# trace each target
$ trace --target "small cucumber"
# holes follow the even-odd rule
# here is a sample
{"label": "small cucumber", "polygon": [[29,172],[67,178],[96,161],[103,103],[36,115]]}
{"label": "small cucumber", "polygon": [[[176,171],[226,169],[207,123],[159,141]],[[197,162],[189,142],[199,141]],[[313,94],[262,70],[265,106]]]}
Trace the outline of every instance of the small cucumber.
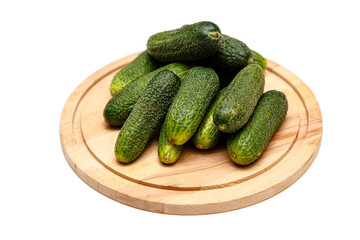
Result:
{"label": "small cucumber", "polygon": [[135,104],[140,97],[149,82],[155,75],[161,71],[165,70],[169,70],[176,74],[181,80],[185,77],[191,66],[179,63],[172,63],[156,70],[136,80],[124,88],[112,97],[108,102],[104,109],[103,115],[106,122],[112,126],[122,126],[132,110]]}
{"label": "small cucumber", "polygon": [[209,105],[219,90],[219,80],[215,71],[209,68],[203,67],[193,67],[185,77],[177,94],[169,109],[165,122],[166,134],[169,141],[177,145],[183,145],[192,137],[200,124],[204,116]]}
{"label": "small cucumber", "polygon": [[185,62],[203,59],[216,53],[220,46],[221,38],[221,33],[219,28],[215,23],[203,21],[205,22],[200,22],[189,25],[185,25],[178,29],[158,33],[151,36],[147,42],[147,47],[148,53],[158,61],[167,63],[174,62]]}
{"label": "small cucumber", "polygon": [[227,133],[232,133],[238,130],[245,125],[253,112],[256,105],[264,90],[265,79],[263,70],[259,65],[251,64],[241,70],[235,77],[228,86],[224,95],[217,105],[214,112],[214,121],[218,128],[220,130]]}
{"label": "small cucumber", "polygon": [[115,75],[112,80],[110,87],[110,92],[112,96],[114,95],[126,86],[132,82],[145,75],[153,71],[159,67],[159,63],[152,58],[147,52],[146,50],[139,55],[130,63],[125,67],[122,69],[117,73]]}
{"label": "small cucumber", "polygon": [[288,107],[288,103],[285,95],[281,92],[275,90],[271,90],[263,94],[256,107],[253,114],[247,124],[239,132],[229,135],[227,142],[227,148],[230,158],[236,163],[240,165],[247,165],[253,162],[259,158],[266,148],[267,145],[278,128],[284,119],[286,115]]}
{"label": "small cucumber", "polygon": [[200,125],[195,133],[192,138],[192,140],[195,146],[200,149],[207,149],[211,148],[216,145],[221,138],[223,134],[217,127],[214,122],[213,119],[213,114],[216,107],[218,103],[224,94],[226,90],[226,88],[220,91],[212,102],[205,115]]}
{"label": "small cucumber", "polygon": [[213,55],[205,59],[191,63],[194,65],[199,65],[209,67],[215,70],[219,77],[220,84],[221,88],[225,87],[233,80],[237,73],[245,67],[253,62],[253,57],[251,51],[246,44],[241,41],[231,37],[223,34],[222,39],[219,50]]}
{"label": "small cucumber", "polygon": [[158,154],[161,162],[165,163],[166,164],[172,164],[176,162],[180,156],[183,146],[183,145],[178,146],[172,143],[167,139],[165,126],[163,123],[162,129],[161,127],[158,145]]}
{"label": "small cucumber", "polygon": [[242,69],[253,62],[253,57],[251,51],[245,43],[234,38],[230,37],[226,35],[222,35],[222,41],[219,49],[216,54],[210,56],[208,60],[210,65],[215,71],[219,70],[223,72],[234,73],[234,76]]}
{"label": "small cucumber", "polygon": [[253,57],[253,61],[254,63],[259,65],[261,66],[263,70],[265,70],[267,65],[267,60],[261,55],[257,52],[253,50],[251,50],[252,52]]}
{"label": "small cucumber", "polygon": [[152,78],[139,99],[136,103],[130,115],[121,129],[116,141],[115,148],[115,155],[118,160],[123,163],[128,163],[134,161],[139,156],[146,146],[150,138],[154,133],[158,126],[164,118],[169,107],[180,85],[180,80],[174,73],[168,70],[165,70],[158,73]]}

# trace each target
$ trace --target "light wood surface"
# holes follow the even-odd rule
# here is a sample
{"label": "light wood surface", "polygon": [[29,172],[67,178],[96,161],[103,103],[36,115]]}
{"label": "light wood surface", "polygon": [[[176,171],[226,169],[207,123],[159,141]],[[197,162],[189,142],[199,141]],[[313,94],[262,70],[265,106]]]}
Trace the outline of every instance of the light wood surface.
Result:
{"label": "light wood surface", "polygon": [[120,128],[111,128],[104,122],[102,114],[105,105],[110,98],[109,85],[114,74],[134,59],[138,53],[114,62],[97,71],[77,87],[67,101],[63,109],[60,124],[60,134],[63,151],[70,166],[79,177],[91,187],[108,197],[124,204],[137,208],[158,213],[191,215],[217,213],[241,208],[260,202],[277,194],[289,186],[302,176],[314,160],[320,148],[322,132],[322,118],[318,103],[311,91],[301,80],[292,73],[274,62],[268,60],[268,66],[265,72],[265,91],[273,89],[279,90],[285,93],[289,103],[289,108],[286,118],[272,139],[263,155],[254,163],[245,167],[241,167],[234,164],[227,155],[225,143],[221,143],[213,149],[204,151],[196,149],[189,141],[185,146],[181,156],[177,163],[171,166],[166,166],[159,161],[157,153],[157,145],[158,133],[152,139],[143,153],[135,162],[128,164],[122,164],[117,161],[114,155],[114,145]]}

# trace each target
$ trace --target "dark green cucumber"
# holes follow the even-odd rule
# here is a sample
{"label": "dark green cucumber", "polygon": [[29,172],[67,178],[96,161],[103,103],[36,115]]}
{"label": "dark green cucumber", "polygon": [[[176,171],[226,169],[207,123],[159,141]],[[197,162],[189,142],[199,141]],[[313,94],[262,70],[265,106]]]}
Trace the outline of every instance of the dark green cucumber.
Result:
{"label": "dark green cucumber", "polygon": [[158,154],[161,162],[165,163],[166,164],[172,164],[176,162],[180,156],[183,146],[184,145],[179,145],[179,146],[172,143],[167,139],[165,126],[163,123],[162,129],[161,127],[158,145]]}
{"label": "dark green cucumber", "polygon": [[148,54],[146,50],[140,54],[130,63],[125,67],[122,69],[117,73],[115,75],[112,80],[110,87],[110,91],[111,95],[114,95],[126,86],[132,82],[145,75],[157,69],[160,65],[160,63],[159,63]]}
{"label": "dark green cucumber", "polygon": [[250,64],[240,71],[231,82],[228,86],[224,95],[217,105],[214,114],[214,121],[218,128],[220,130],[227,133],[232,133],[238,130],[245,125],[253,112],[254,109],[264,90],[265,79],[263,69],[258,65],[254,64]]}
{"label": "dark green cucumber", "polygon": [[209,67],[215,70],[219,77],[220,84],[221,88],[226,87],[232,80],[241,69],[248,65],[252,63],[253,59],[252,52],[245,43],[229,36],[223,34],[222,39],[219,50],[218,49],[217,53],[205,59],[198,61],[193,62],[192,65],[199,65]]}
{"label": "dark green cucumber", "polygon": [[166,134],[169,141],[177,145],[183,145],[192,137],[200,124],[208,108],[219,89],[219,80],[215,71],[209,68],[203,67],[193,67],[185,77],[177,94],[169,109],[165,122]]}
{"label": "dark green cucumber", "polygon": [[234,38],[230,37],[226,35],[222,35],[222,40],[219,49],[216,54],[212,55],[208,60],[211,67],[216,71],[217,70],[230,73],[234,73],[234,76],[242,69],[246,66],[252,63],[253,59],[252,52],[245,43]]}
{"label": "dark green cucumber", "polygon": [[130,63],[127,66],[122,69],[117,73],[115,75],[112,80],[110,87],[110,91],[111,95],[114,95],[126,86],[132,82],[145,75],[153,71],[158,68],[160,64],[151,57],[147,52],[146,50],[139,55]]}
{"label": "dark green cucumber", "polygon": [[221,38],[221,33],[219,28],[215,23],[203,21],[205,22],[200,22],[189,25],[185,25],[178,29],[158,33],[151,36],[147,42],[147,47],[148,53],[158,61],[167,63],[180,61],[185,62],[203,59],[216,53],[220,46]]}
{"label": "dark green cucumber", "polygon": [[158,73],[152,78],[136,103],[130,115],[121,129],[116,141],[115,148],[115,155],[118,160],[123,163],[128,163],[134,161],[139,156],[146,146],[150,138],[154,133],[156,129],[163,120],[170,105],[180,85],[180,80],[174,73],[168,70],[165,70]]}
{"label": "dark green cucumber", "polygon": [[179,63],[173,63],[160,68],[136,80],[124,88],[112,97],[108,102],[104,109],[103,115],[106,122],[113,126],[122,126],[129,115],[135,104],[140,97],[149,82],[155,75],[161,71],[165,70],[169,70],[176,74],[181,80],[185,77],[191,66]]}
{"label": "dark green cucumber", "polygon": [[286,115],[288,107],[288,103],[285,95],[281,92],[275,90],[271,90],[263,94],[256,107],[253,114],[247,124],[240,131],[229,136],[227,142],[227,148],[230,158],[236,163],[240,165],[246,165],[251,163],[258,159],[265,150],[267,145],[278,128],[284,119]]}
{"label": "dark green cucumber", "polygon": [[263,70],[265,70],[267,65],[267,60],[261,55],[257,52],[253,50],[251,50],[252,52],[253,57],[253,61],[254,63],[259,65],[261,66]]}
{"label": "dark green cucumber", "polygon": [[226,89],[226,88],[220,91],[212,102],[205,115],[200,125],[195,133],[192,138],[192,140],[195,146],[200,149],[207,149],[211,148],[216,145],[221,138],[223,134],[217,127],[214,122],[213,119],[213,114],[216,107],[218,103],[224,94]]}

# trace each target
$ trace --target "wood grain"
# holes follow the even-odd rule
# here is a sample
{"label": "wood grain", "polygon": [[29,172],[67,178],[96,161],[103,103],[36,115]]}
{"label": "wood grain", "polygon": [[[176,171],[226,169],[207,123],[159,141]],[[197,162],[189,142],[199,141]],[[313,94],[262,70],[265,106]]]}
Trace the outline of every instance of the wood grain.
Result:
{"label": "wood grain", "polygon": [[269,60],[265,76],[266,81],[265,90],[277,89],[285,93],[289,103],[289,108],[286,118],[272,139],[263,155],[254,163],[245,167],[241,167],[234,164],[227,155],[225,143],[221,143],[213,149],[204,151],[196,149],[191,142],[187,143],[178,162],[171,166],[166,166],[159,161],[157,153],[157,144],[158,134],[155,135],[139,158],[131,164],[122,164],[117,161],[114,155],[114,146],[116,138],[120,129],[110,127],[104,122],[102,114],[104,106],[111,97],[109,90],[109,85],[114,74],[134,59],[139,54],[133,54],[108,65],[93,74],[77,87],[66,102],[62,113],[60,125],[60,133],[63,151],[68,163],[77,175],[90,186],[101,193],[117,201],[139,209],[168,214],[207,214],[228,211],[248,206],[257,203],[275,195],[294,183],[309,167],[315,158],[320,147],[322,132],[322,119],[320,109],[315,97],[307,86],[297,77],[289,71],[277,64]]}

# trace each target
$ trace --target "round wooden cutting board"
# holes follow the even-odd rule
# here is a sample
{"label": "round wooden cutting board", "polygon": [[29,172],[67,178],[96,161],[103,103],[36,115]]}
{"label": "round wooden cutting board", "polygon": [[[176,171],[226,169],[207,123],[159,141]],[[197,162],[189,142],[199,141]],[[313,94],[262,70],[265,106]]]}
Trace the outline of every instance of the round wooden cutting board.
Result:
{"label": "round wooden cutting board", "polygon": [[79,177],[91,187],[108,197],[124,204],[137,208],[158,213],[191,215],[217,213],[241,208],[260,202],[277,194],[289,186],[302,176],[314,160],[319,150],[322,134],[322,118],[318,103],[311,91],[301,80],[289,71],[268,59],[268,66],[265,72],[265,91],[273,89],[279,90],[285,93],[289,104],[288,112],[284,121],[272,139],[263,155],[255,163],[244,167],[238,166],[231,161],[227,153],[225,143],[222,143],[210,150],[198,150],[192,145],[191,141],[186,144],[178,162],[171,166],[167,166],[161,163],[157,154],[158,132],[152,139],[140,157],[131,164],[122,164],[117,161],[114,154],[114,145],[120,129],[110,127],[105,123],[102,115],[104,107],[111,97],[109,88],[113,75],[133,60],[139,54],[134,54],[112,63],[97,71],[77,87],[67,101],[63,109],[60,125],[60,133],[63,152],[70,166]]}

